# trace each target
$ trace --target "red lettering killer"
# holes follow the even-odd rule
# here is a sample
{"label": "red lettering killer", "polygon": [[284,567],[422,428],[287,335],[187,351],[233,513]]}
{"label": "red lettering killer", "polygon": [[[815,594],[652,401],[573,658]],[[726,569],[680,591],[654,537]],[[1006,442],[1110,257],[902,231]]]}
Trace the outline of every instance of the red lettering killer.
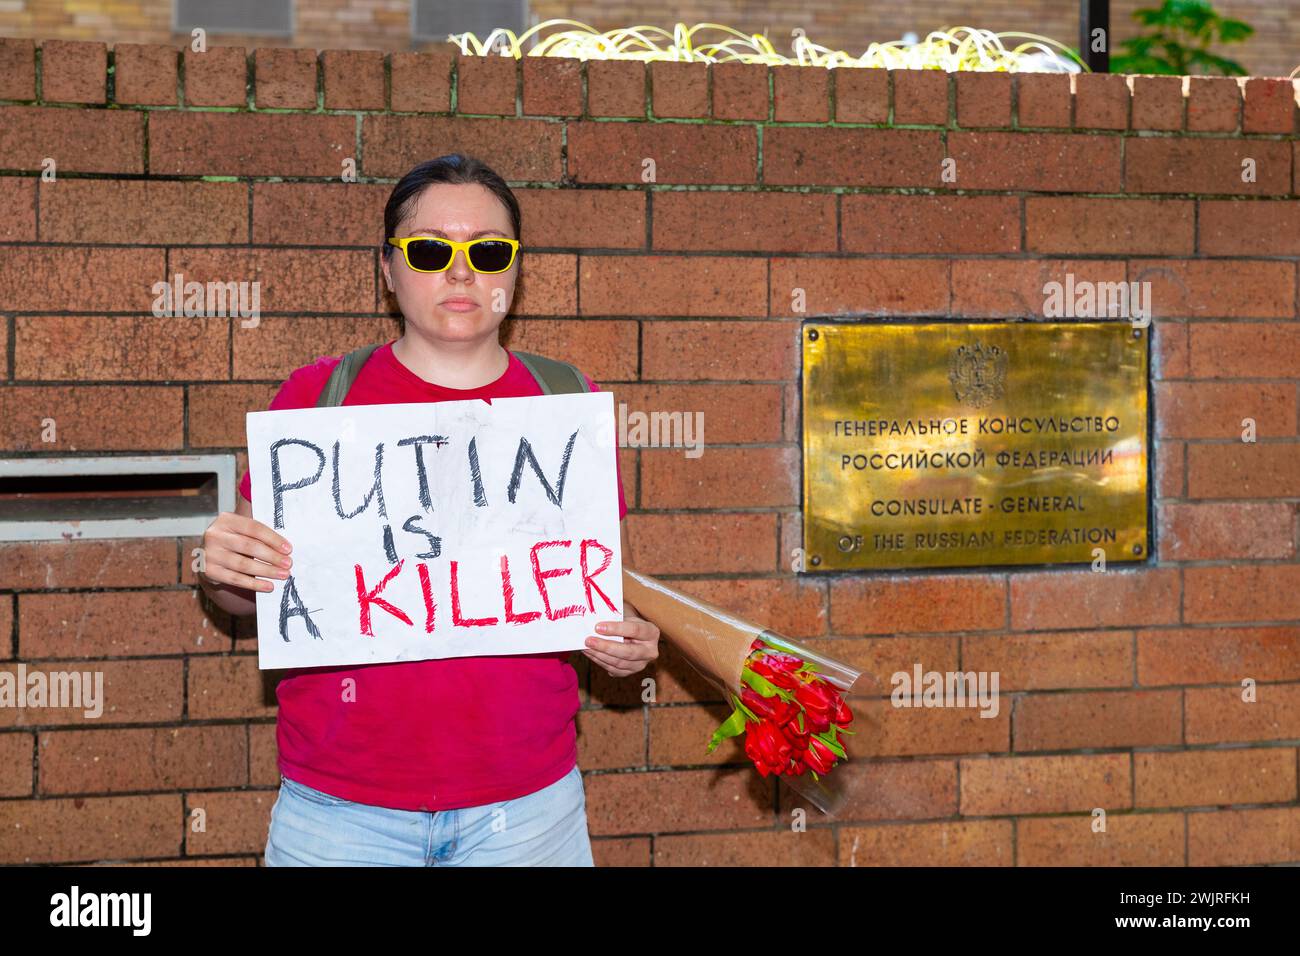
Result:
{"label": "red lettering killer", "polygon": [[461,608],[458,587],[458,562],[452,560],[450,564],[450,582],[452,602],[452,612],[453,624],[460,627],[485,626],[498,624],[498,619],[494,617],[464,620],[461,616]]}
{"label": "red lettering killer", "polygon": [[[377,596],[383,590],[392,578],[400,572],[404,561],[399,561],[373,590],[367,592],[364,581],[364,576],[360,565],[355,565],[357,596],[360,609],[360,625],[361,633],[366,636],[374,636],[371,621],[370,605],[374,604],[394,615],[408,625],[412,624],[411,619],[398,608]],[[454,563],[453,565],[453,582],[454,580]]]}
{"label": "red lettering killer", "polygon": [[[587,599],[588,609],[594,613],[595,609],[591,593],[593,589],[598,593],[612,612],[619,613],[607,595],[591,580],[610,566],[613,554],[612,550],[602,545],[596,539],[585,539],[581,542],[580,551],[580,571]],[[604,563],[593,572],[588,573],[587,558],[587,550],[589,545],[597,548],[604,553]]]}
{"label": "red lettering killer", "polygon": [[434,632],[435,621],[436,603],[433,598],[429,572],[426,564],[421,563],[417,565],[422,594],[426,610],[426,633]]}
{"label": "red lettering killer", "polygon": [[503,554],[500,560],[504,609],[506,622],[513,624],[525,624],[541,617],[541,612],[532,611],[519,615],[515,614],[513,607],[515,592],[510,580],[510,575],[507,556]]}
{"label": "red lettering killer", "polygon": [[572,568],[541,570],[538,557],[538,551],[543,548],[558,546],[571,546],[571,540],[562,541],[545,541],[534,544],[530,550],[530,556],[534,580],[541,595],[548,620],[553,621],[573,615],[582,610],[582,604],[577,604],[557,610],[552,610],[544,579],[571,574]]}

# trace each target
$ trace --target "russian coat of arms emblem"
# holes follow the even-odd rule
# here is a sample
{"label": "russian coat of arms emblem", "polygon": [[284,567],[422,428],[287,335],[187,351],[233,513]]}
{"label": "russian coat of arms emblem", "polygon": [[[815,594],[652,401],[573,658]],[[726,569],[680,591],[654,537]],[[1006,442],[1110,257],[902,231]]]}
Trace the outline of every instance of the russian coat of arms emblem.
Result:
{"label": "russian coat of arms emblem", "polygon": [[1008,356],[1005,350],[995,345],[985,346],[976,341],[974,345],[960,345],[951,353],[949,360],[949,379],[958,401],[975,408],[983,408],[1004,394]]}

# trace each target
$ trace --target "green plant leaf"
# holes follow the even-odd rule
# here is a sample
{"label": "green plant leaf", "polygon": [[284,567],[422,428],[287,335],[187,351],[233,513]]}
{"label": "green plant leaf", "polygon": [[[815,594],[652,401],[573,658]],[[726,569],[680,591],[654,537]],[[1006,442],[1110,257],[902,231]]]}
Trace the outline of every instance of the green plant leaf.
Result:
{"label": "green plant leaf", "polygon": [[776,696],[777,688],[765,678],[749,669],[745,667],[742,671],[742,681],[761,696],[768,697]]}
{"label": "green plant leaf", "polygon": [[745,731],[745,714],[738,708],[730,716],[727,720],[714,731],[705,753],[712,753],[723,740],[727,738],[737,736]]}
{"label": "green plant leaf", "polygon": [[1131,17],[1144,27],[1155,28],[1139,36],[1124,41],[1118,46],[1124,52],[1111,56],[1111,72],[1180,75],[1193,73],[1193,66],[1203,66],[1210,72],[1218,72],[1228,75],[1245,75],[1245,70],[1235,61],[1225,59],[1208,51],[1211,43],[1239,43],[1254,33],[1254,29],[1241,20],[1221,17],[1206,0],[1165,0],[1160,7],[1136,9]]}
{"label": "green plant leaf", "polygon": [[1235,42],[1242,42],[1255,33],[1254,28],[1242,21],[1230,19],[1223,19],[1219,25],[1219,34],[1221,41],[1226,43]]}
{"label": "green plant leaf", "polygon": [[834,754],[842,759],[847,759],[846,753],[840,744],[826,734],[824,733],[814,735],[825,744]]}

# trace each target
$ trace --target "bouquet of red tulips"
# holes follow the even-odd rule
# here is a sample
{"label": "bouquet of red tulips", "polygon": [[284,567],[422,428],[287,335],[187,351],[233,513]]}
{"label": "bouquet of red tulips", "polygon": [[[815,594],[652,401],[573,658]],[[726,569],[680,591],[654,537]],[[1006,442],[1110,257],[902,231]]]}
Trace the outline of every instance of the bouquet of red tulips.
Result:
{"label": "bouquet of red tulips", "polygon": [[798,776],[810,771],[814,780],[829,772],[838,762],[848,759],[839,735],[854,733],[845,729],[854,716],[836,688],[820,674],[816,664],[795,654],[791,645],[769,633],[752,641],[752,654],[742,667],[741,681],[746,685],[739,696],[731,695],[734,712],[714,733],[706,752],[712,752],[724,739],[745,733],[745,751],[761,775]]}
{"label": "bouquet of red tulips", "polygon": [[842,736],[854,733],[845,729],[854,717],[841,692],[850,693],[862,675],[858,670],[748,622],[623,565],[623,594],[704,677],[721,689],[735,708],[730,718],[715,731],[707,749],[711,753],[725,738],[745,733],[745,751],[763,777],[777,776],[829,816],[835,813],[846,797],[841,787],[827,782],[838,780],[830,771],[848,759]]}

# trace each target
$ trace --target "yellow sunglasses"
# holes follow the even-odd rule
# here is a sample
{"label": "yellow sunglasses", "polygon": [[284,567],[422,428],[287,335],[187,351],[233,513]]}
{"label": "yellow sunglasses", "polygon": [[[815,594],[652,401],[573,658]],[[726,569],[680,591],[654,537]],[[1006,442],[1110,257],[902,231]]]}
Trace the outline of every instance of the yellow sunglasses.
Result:
{"label": "yellow sunglasses", "polygon": [[435,237],[415,236],[399,238],[389,237],[386,242],[400,249],[408,267],[416,272],[429,273],[442,272],[449,268],[457,250],[463,251],[470,266],[476,273],[493,274],[507,271],[513,263],[520,247],[519,240],[497,237],[483,237],[463,242]]}

